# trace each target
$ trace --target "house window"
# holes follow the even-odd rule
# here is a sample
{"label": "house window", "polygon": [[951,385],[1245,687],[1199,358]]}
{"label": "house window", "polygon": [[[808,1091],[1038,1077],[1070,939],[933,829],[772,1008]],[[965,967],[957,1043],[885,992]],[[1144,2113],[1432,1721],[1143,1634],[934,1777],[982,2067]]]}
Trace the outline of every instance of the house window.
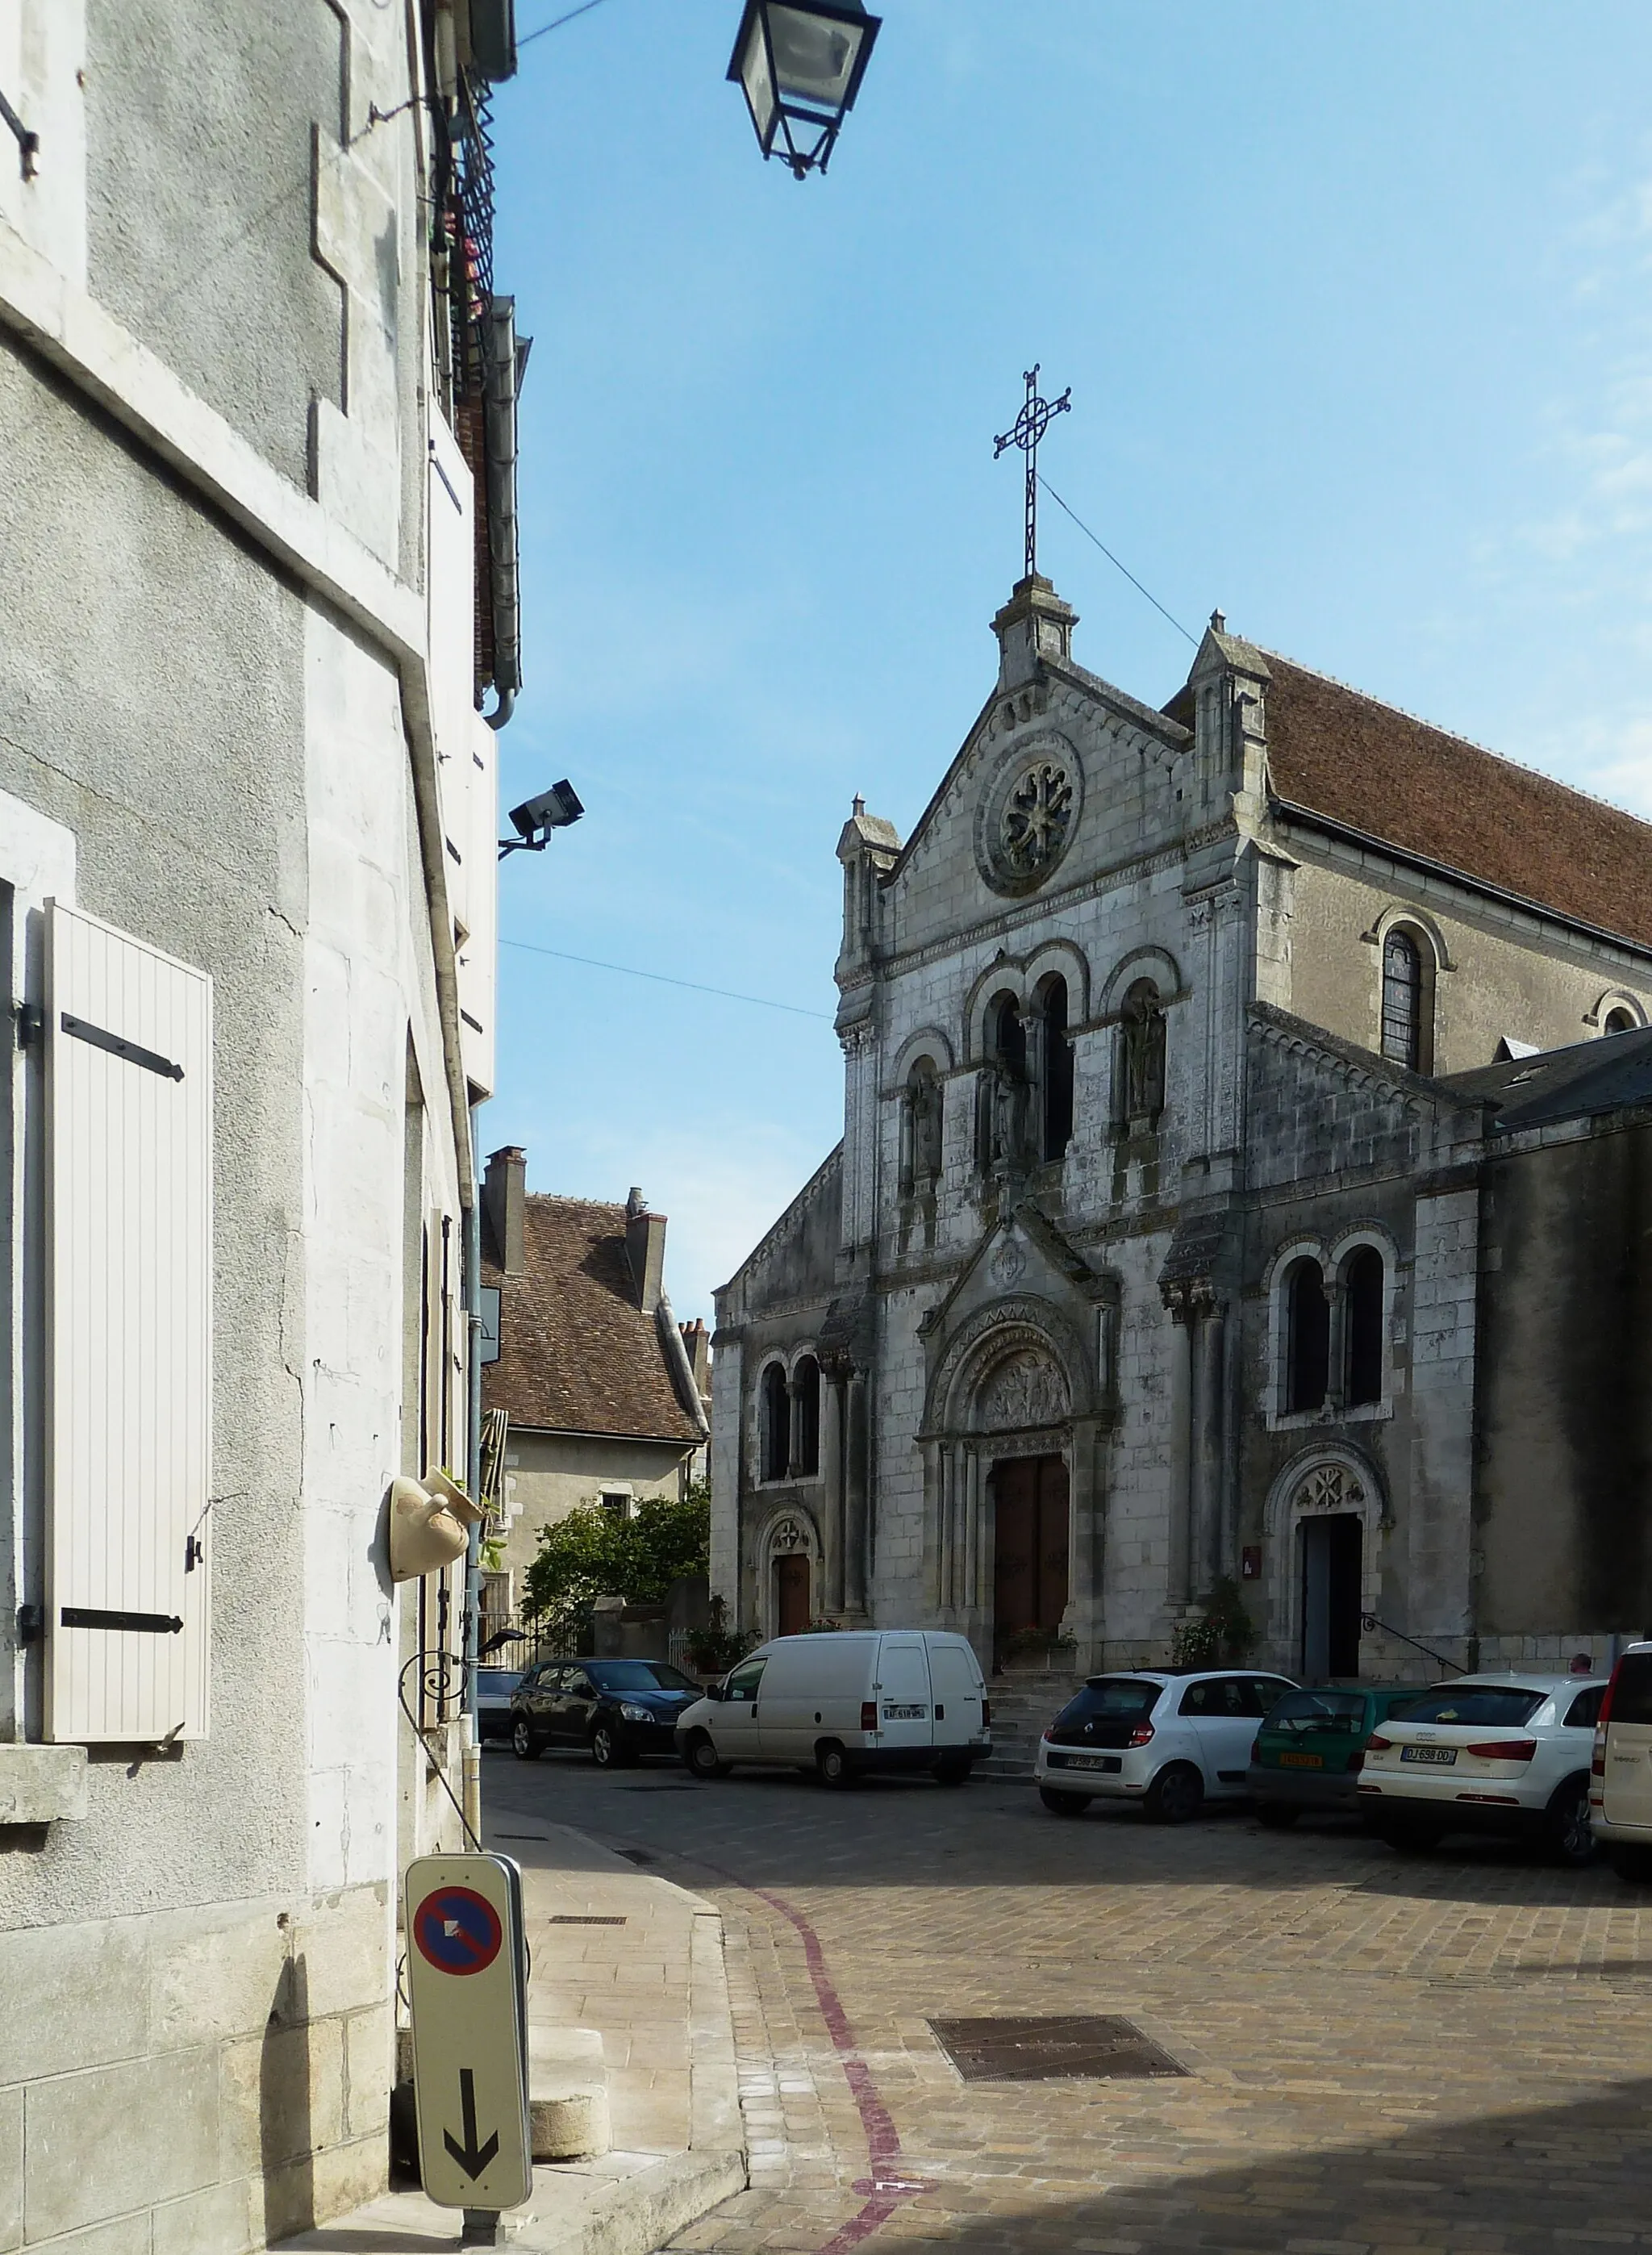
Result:
{"label": "house window", "polygon": [[791,1469],[797,1475],[812,1478],[818,1474],[819,1465],[821,1378],[818,1364],[811,1355],[801,1359],[794,1373],[793,1383],[796,1408],[794,1455]]}
{"label": "house window", "polygon": [[1637,1024],[1634,1015],[1627,1007],[1618,1006],[1607,1011],[1602,1022],[1602,1036],[1611,1036],[1634,1029]]}
{"label": "house window", "polygon": [[1061,1160],[1072,1136],[1074,1120],[1074,1050],[1068,1034],[1068,995],[1066,980],[1054,974],[1042,982],[1040,996],[1043,1035],[1042,1156],[1046,1162]]}
{"label": "house window", "polygon": [[788,1471],[790,1453],[790,1405],[784,1369],[778,1362],[771,1362],[762,1373],[760,1407],[760,1478],[766,1480],[785,1479]]}
{"label": "house window", "polygon": [[1425,1053],[1423,961],[1418,945],[1410,933],[1397,927],[1389,931],[1383,945],[1381,1054],[1414,1071],[1423,1070]]}
{"label": "house window", "polygon": [[1346,1345],[1345,1399],[1350,1406],[1377,1403],[1382,1400],[1383,1367],[1382,1331],[1385,1266],[1380,1251],[1367,1245],[1354,1251],[1344,1269]]}
{"label": "house window", "polygon": [[1329,1307],[1319,1262],[1306,1256],[1292,1263],[1285,1282],[1286,1342],[1285,1409],[1287,1413],[1317,1410],[1324,1405],[1329,1378]]}

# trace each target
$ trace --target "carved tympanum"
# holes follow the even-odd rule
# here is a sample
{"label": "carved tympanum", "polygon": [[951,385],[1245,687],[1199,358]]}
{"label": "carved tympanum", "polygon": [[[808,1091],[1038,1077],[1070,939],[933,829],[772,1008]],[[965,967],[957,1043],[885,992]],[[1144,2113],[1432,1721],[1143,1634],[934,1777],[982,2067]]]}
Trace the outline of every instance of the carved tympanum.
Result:
{"label": "carved tympanum", "polygon": [[1062,1373],[1049,1359],[1034,1352],[1022,1352],[1002,1362],[991,1373],[981,1391],[978,1407],[979,1423],[986,1430],[1049,1426],[1065,1420],[1069,1408],[1068,1388]]}

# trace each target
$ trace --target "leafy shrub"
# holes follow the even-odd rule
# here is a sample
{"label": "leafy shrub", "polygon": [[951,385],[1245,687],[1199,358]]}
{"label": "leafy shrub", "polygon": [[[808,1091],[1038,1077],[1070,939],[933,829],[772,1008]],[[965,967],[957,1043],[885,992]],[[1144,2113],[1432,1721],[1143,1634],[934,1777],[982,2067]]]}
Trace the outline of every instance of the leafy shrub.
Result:
{"label": "leafy shrub", "polygon": [[1229,1577],[1222,1577],[1201,1601],[1201,1615],[1186,1620],[1179,1627],[1172,1643],[1172,1665],[1198,1669],[1241,1662],[1256,1642],[1257,1633],[1245,1609],[1237,1584]]}
{"label": "leafy shrub", "polygon": [[683,1497],[661,1496],[642,1499],[633,1516],[622,1520],[593,1500],[579,1505],[564,1519],[538,1530],[538,1551],[524,1574],[523,1616],[550,1640],[573,1651],[589,1640],[593,1602],[599,1596],[619,1596],[630,1605],[663,1602],[678,1577],[705,1574],[709,1563],[709,1484],[699,1481]]}

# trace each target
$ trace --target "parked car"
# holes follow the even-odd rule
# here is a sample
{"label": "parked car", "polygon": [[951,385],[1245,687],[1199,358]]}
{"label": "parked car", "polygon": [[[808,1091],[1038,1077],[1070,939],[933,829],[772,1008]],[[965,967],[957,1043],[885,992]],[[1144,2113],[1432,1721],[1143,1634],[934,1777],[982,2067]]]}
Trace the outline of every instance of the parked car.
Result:
{"label": "parked car", "polygon": [[928,1771],[943,1784],[962,1784],[990,1746],[990,1708],[979,1665],[967,1639],[952,1633],[919,1630],[816,1632],[774,1640],[750,1655],[701,1700],[683,1712],[677,1725],[678,1746],[687,1767],[703,1780],[724,1775],[734,1764],[789,1766],[814,1772],[829,1786],[842,1786],[865,1774],[881,1771]]}
{"label": "parked car", "polygon": [[1259,1723],[1295,1685],[1291,1679],[1256,1670],[1229,1668],[1215,1670],[1138,1670],[1092,1676],[1046,1730],[1039,1746],[1034,1775],[1044,1808],[1059,1816],[1077,1816],[1096,1796],[1137,1800],[1150,1821],[1177,1824],[1195,1816],[1205,1800],[1237,1797],[1246,1790],[1250,1750]]}
{"label": "parked car", "polygon": [[542,1663],[527,1671],[513,1697],[512,1746],[519,1760],[535,1760],[547,1746],[587,1749],[599,1768],[626,1767],[648,1755],[668,1756],[676,1753],[675,1728],[679,1715],[700,1697],[700,1686],[667,1662],[648,1660],[588,1658]]}
{"label": "parked car", "polygon": [[1399,1848],[1429,1848],[1450,1832],[1489,1830],[1540,1840],[1565,1864],[1583,1864],[1595,1853],[1589,1809],[1590,1764],[1606,1679],[1522,1673],[1477,1675],[1436,1685],[1390,1716],[1368,1741],[1357,1789],[1367,1824]]}
{"label": "parked car", "polygon": [[1369,1733],[1397,1708],[1424,1694],[1424,1685],[1368,1687],[1356,1685],[1303,1688],[1289,1692],[1264,1718],[1251,1746],[1247,1781],[1256,1817],[1266,1827],[1280,1830],[1292,1824],[1305,1809],[1358,1811],[1357,1783]]}
{"label": "parked car", "polygon": [[1590,1795],[1592,1832],[1622,1877],[1634,1879],[1652,1878],[1652,1642],[1641,1642],[1628,1646],[1616,1662],[1600,1710],[1592,1753]]}
{"label": "parked car", "polygon": [[479,1741],[484,1745],[491,1739],[510,1739],[513,1729],[512,1696],[522,1680],[521,1671],[486,1668],[480,1668],[476,1678],[477,1723]]}

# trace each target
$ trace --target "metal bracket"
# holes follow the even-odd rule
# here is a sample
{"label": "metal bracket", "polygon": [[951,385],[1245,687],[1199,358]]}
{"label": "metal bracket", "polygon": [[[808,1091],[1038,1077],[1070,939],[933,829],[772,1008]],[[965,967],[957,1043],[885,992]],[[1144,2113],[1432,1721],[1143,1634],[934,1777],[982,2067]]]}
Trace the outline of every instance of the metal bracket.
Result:
{"label": "metal bracket", "polygon": [[27,1049],[39,1043],[43,1038],[45,1029],[44,1011],[40,1005],[20,1001],[13,1004],[17,1044],[19,1049]]}
{"label": "metal bracket", "polygon": [[44,1609],[40,1605],[26,1604],[18,1606],[16,1619],[16,1637],[18,1647],[26,1647],[43,1640],[45,1630]]}
{"label": "metal bracket", "polygon": [[0,117],[16,137],[19,151],[21,177],[26,181],[35,178],[37,170],[35,160],[39,146],[39,136],[27,128],[4,94],[0,91]]}

